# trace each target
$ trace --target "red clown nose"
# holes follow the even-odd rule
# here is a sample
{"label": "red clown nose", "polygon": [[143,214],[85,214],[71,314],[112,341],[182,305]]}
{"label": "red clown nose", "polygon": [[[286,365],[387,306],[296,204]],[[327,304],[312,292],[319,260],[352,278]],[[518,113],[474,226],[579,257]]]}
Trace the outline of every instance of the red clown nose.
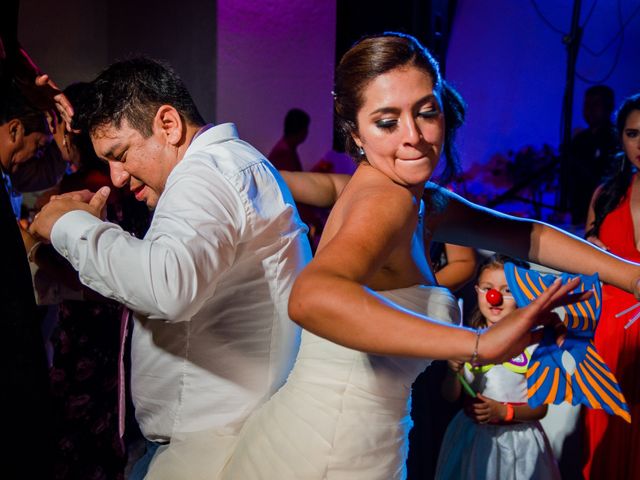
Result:
{"label": "red clown nose", "polygon": [[503,297],[502,295],[498,290],[494,289],[489,289],[486,293],[486,299],[489,304],[493,306],[497,306],[503,303]]}

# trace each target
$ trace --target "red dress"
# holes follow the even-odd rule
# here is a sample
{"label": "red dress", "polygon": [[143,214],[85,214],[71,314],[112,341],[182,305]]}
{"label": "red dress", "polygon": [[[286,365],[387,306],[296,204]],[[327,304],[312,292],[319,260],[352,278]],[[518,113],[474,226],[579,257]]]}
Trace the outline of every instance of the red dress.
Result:
{"label": "red dress", "polygon": [[[611,416],[601,410],[584,409],[584,455],[583,472],[585,479],[604,479],[608,480],[627,479],[640,479],[640,319],[625,331],[624,326],[637,312],[636,310],[619,318],[615,318],[615,314],[635,304],[637,300],[631,294],[609,285],[603,285],[603,306],[595,337],[596,348],[617,378],[630,409],[632,423],[629,424],[617,416]],[[635,262],[640,262],[640,253],[635,246],[634,229],[630,206],[631,186],[620,205],[606,216],[600,229],[599,239],[610,249],[611,253]]]}

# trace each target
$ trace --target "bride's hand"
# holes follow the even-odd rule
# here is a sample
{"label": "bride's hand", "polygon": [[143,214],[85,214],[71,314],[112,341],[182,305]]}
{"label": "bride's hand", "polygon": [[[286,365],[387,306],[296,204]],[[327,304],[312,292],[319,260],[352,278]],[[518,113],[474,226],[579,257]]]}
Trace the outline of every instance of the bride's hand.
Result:
{"label": "bride's hand", "polygon": [[525,307],[517,309],[481,335],[478,346],[478,357],[481,363],[493,363],[505,361],[523,352],[527,346],[538,342],[542,335],[542,330],[531,331],[535,326],[554,325],[558,322],[558,317],[551,311],[558,307],[582,301],[591,297],[592,291],[574,294],[569,293],[579,285],[580,281],[577,277],[562,285],[559,278],[537,298]]}

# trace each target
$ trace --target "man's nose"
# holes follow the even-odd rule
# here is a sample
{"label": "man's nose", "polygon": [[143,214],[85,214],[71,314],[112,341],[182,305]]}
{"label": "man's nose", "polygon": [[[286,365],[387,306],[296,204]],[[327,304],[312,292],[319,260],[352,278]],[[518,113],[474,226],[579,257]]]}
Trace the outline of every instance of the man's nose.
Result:
{"label": "man's nose", "polygon": [[109,162],[111,180],[114,186],[118,188],[122,188],[129,181],[130,175],[125,171],[120,162]]}

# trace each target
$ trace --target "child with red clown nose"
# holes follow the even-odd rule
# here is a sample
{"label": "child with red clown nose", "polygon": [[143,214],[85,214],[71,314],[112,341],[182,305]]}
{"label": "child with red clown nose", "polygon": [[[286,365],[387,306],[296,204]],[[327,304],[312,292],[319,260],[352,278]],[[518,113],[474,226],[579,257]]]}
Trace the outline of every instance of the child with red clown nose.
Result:
{"label": "child with red clown nose", "polygon": [[[441,447],[435,478],[439,480],[469,478],[514,479],[560,479],[560,474],[547,438],[539,422],[547,414],[547,404],[532,409],[527,403],[527,384],[525,375],[530,357],[536,346],[531,346],[518,356],[500,365],[472,365],[454,361],[448,361],[449,368],[442,387],[443,396],[450,401],[458,400],[464,389],[467,393],[464,410],[458,413],[448,427]],[[518,307],[509,289],[504,271],[504,263],[509,262],[528,268],[526,263],[501,255],[492,255],[480,266],[476,287],[478,305],[469,322],[473,328],[490,328]]]}

